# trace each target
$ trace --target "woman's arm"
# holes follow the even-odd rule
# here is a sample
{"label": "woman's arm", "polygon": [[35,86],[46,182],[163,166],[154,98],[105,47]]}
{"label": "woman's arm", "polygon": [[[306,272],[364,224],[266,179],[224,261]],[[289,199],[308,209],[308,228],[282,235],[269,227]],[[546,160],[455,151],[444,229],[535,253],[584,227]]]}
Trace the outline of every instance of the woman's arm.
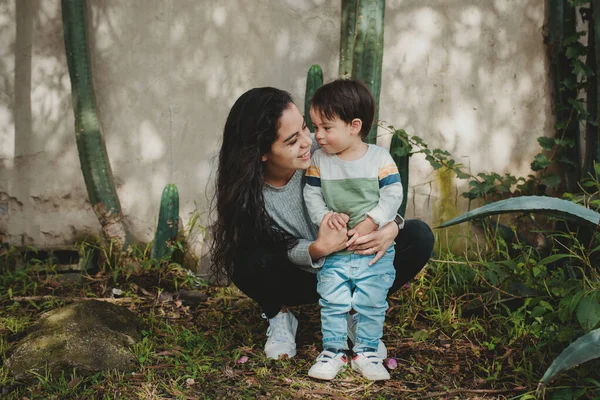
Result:
{"label": "woman's arm", "polygon": [[[299,238],[297,244],[288,251],[288,257],[292,263],[301,266],[316,268],[320,268],[322,264],[319,260],[332,253],[346,248],[347,238],[347,231],[345,227],[336,227],[332,228],[328,226],[327,221],[333,213],[332,211],[324,216],[319,227],[318,236],[315,241]],[[344,219],[344,222],[347,222],[348,218],[345,214],[337,214]]]}

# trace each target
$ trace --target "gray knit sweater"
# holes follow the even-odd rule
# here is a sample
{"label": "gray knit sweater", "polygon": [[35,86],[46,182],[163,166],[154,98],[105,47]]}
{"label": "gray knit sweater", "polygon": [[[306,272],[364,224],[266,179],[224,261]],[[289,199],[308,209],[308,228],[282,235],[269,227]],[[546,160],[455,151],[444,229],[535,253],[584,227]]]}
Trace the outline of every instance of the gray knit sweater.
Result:
{"label": "gray knit sweater", "polygon": [[298,170],[294,174],[289,182],[283,187],[275,187],[266,183],[263,192],[266,210],[276,223],[287,232],[300,240],[294,247],[288,251],[288,256],[290,260],[301,268],[312,272],[316,272],[315,268],[319,268],[323,262],[313,262],[308,249],[309,245],[316,240],[318,233],[318,227],[311,222],[309,214],[303,199],[304,176],[305,170]]}
{"label": "gray knit sweater", "polygon": [[[298,239],[298,243],[293,248],[288,251],[288,258],[302,269],[315,273],[315,268],[320,268],[323,264],[324,259],[313,262],[308,249],[310,244],[315,241],[318,235],[318,227],[312,223],[306,206],[303,198],[304,180],[305,170],[297,170],[294,174],[289,182],[283,187],[276,187],[265,183],[263,194],[267,212],[276,223],[287,232]],[[311,149],[311,153],[320,147],[313,138],[313,143]]]}

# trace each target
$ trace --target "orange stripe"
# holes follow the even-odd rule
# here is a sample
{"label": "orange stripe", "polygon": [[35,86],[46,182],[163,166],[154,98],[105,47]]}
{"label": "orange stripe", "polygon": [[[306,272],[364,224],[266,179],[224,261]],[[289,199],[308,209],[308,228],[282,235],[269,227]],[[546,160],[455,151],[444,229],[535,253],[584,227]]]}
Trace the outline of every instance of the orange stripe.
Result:
{"label": "orange stripe", "polygon": [[306,176],[316,177],[320,178],[320,172],[317,166],[311,165],[307,170],[306,172]]}
{"label": "orange stripe", "polygon": [[380,179],[384,178],[390,175],[399,173],[397,166],[393,165],[388,165],[383,167],[379,170],[378,177]]}

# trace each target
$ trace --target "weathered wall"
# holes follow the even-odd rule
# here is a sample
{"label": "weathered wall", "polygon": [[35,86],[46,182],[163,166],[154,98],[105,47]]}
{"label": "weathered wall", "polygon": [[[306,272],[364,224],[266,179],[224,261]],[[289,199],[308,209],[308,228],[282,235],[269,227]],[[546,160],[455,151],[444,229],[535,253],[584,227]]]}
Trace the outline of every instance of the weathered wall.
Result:
{"label": "weathered wall", "polygon": [[[228,110],[239,95],[251,87],[270,85],[289,90],[302,105],[306,72],[312,63],[322,65],[326,81],[336,78],[338,61],[340,0],[197,1],[193,0],[90,0],[90,44],[98,107],[111,163],[123,209],[137,239],[151,240],[164,184],[174,182],[180,190],[181,216],[186,224],[194,213],[199,214],[201,223],[206,223],[215,164],[221,133]],[[544,13],[542,0],[388,0],[385,19],[385,44],[380,119],[421,137],[432,146],[449,150],[458,161],[470,166],[471,172],[490,171],[524,174],[537,149],[536,137],[551,133],[552,123],[542,31]],[[88,203],[75,145],[68,73],[65,59],[59,0],[0,0],[0,99],[0,239],[43,247],[68,243],[85,234],[98,234],[100,227]],[[456,195],[466,189],[435,173],[421,157],[412,157],[408,216],[418,216],[434,224],[467,207]],[[379,143],[386,146],[390,137],[382,136]]]}

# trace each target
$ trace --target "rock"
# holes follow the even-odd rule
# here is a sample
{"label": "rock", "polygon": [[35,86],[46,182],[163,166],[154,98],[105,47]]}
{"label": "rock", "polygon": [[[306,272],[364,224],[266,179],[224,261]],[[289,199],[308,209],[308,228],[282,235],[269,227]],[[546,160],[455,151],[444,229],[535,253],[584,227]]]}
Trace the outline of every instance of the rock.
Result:
{"label": "rock", "polygon": [[139,317],[127,309],[107,302],[91,300],[76,303],[51,311],[29,329],[27,335],[20,340],[6,361],[5,365],[16,380],[27,381],[35,376],[28,371],[33,370],[44,375],[47,367],[50,374],[54,376],[60,376],[61,372],[71,373],[75,367],[79,375],[84,376],[107,370],[115,370],[129,373],[137,368],[137,360],[131,349],[134,344],[141,340],[143,324]]}

